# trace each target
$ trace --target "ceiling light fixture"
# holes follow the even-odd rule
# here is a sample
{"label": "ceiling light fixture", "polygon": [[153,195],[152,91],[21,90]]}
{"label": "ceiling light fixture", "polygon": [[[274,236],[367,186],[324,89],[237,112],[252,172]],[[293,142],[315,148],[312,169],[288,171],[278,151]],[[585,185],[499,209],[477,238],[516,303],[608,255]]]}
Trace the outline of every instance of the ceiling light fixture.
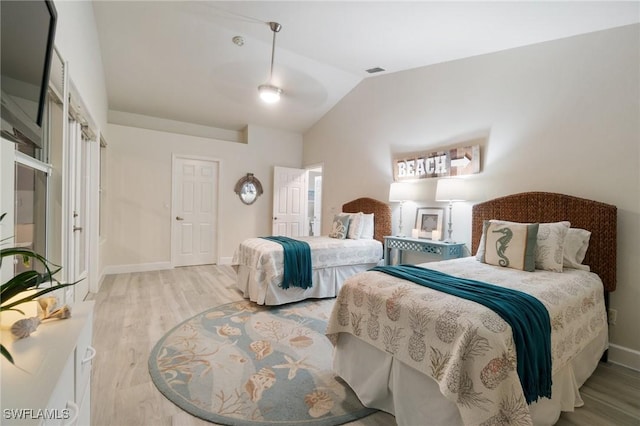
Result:
{"label": "ceiling light fixture", "polygon": [[268,83],[258,86],[259,95],[261,99],[265,102],[269,103],[273,103],[278,102],[282,93],[282,89],[279,88],[272,84],[275,46],[276,33],[280,31],[282,27],[279,23],[275,22],[267,22],[273,32],[272,52],[271,56],[271,60],[270,75]]}

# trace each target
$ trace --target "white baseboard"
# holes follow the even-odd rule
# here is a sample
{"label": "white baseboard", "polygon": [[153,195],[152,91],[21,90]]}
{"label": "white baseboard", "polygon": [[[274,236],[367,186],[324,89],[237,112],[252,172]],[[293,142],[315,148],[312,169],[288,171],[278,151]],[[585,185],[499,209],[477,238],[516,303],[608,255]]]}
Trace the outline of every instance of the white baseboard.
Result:
{"label": "white baseboard", "polygon": [[609,344],[608,359],[610,362],[618,364],[632,369],[640,372],[640,352],[632,349],[617,345],[613,344]]}
{"label": "white baseboard", "polygon": [[233,258],[231,257],[219,257],[218,265],[230,265],[232,262]]}
{"label": "white baseboard", "polygon": [[156,262],[154,263],[138,264],[120,265],[116,265],[106,266],[103,271],[103,275],[118,274],[125,273],[140,272],[144,272],[157,270],[161,270],[174,269],[170,262]]}

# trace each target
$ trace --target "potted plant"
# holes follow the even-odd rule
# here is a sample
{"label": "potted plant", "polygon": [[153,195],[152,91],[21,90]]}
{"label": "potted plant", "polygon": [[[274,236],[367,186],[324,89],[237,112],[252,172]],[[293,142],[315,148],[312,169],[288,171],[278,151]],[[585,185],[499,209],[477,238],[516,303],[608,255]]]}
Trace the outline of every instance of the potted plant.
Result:
{"label": "potted plant", "polygon": [[[17,307],[21,304],[35,300],[43,295],[59,289],[74,285],[77,282],[62,284],[54,277],[61,269],[61,267],[50,262],[44,257],[32,250],[27,248],[17,247],[0,248],[0,267],[5,258],[16,256],[27,266],[31,266],[34,262],[41,268],[31,268],[16,275],[12,278],[0,285],[0,312],[12,310],[25,314]],[[9,362],[14,363],[13,358],[5,346],[0,343],[0,350],[2,354]],[[0,216],[0,223],[5,216],[6,213]],[[50,284],[50,286],[41,288],[42,284]],[[0,242],[6,242],[7,238],[0,240]],[[5,303],[14,297],[15,300]],[[42,273],[35,269],[43,269]],[[24,297],[19,297],[23,294]]]}

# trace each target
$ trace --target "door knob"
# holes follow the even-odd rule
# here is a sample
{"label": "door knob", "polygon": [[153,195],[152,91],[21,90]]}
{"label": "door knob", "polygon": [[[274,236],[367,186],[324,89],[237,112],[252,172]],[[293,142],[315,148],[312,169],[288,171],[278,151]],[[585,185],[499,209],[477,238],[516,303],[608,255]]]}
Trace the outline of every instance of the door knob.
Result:
{"label": "door knob", "polygon": [[185,219],[179,216],[176,216],[176,220],[181,221]]}
{"label": "door knob", "polygon": [[80,231],[84,230],[83,229],[83,227],[79,227],[75,226],[73,228],[73,232]]}

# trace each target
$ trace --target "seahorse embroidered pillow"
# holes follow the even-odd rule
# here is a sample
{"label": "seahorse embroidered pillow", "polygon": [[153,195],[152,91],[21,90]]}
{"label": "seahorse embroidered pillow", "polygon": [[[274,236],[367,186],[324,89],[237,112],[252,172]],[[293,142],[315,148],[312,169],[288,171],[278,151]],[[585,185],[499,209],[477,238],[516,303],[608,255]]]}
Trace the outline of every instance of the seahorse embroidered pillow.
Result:
{"label": "seahorse embroidered pillow", "polygon": [[350,218],[350,214],[337,214],[334,218],[331,231],[329,234],[329,237],[339,239],[344,239],[347,237]]}
{"label": "seahorse embroidered pillow", "polygon": [[484,245],[484,252],[481,257],[481,262],[493,265],[512,268],[531,272],[535,270],[536,242],[539,224],[497,223],[485,220],[483,233],[485,237]]}
{"label": "seahorse embroidered pillow", "polygon": [[[565,243],[565,238],[568,234],[570,222],[566,221],[561,222],[547,223],[540,223],[538,230],[536,242],[536,269],[558,272],[563,272],[563,263],[562,259]],[[485,235],[483,231],[476,255],[476,257],[480,262],[484,253],[485,241]],[[521,224],[518,222],[514,222],[499,220],[491,220],[490,223],[515,224]]]}

